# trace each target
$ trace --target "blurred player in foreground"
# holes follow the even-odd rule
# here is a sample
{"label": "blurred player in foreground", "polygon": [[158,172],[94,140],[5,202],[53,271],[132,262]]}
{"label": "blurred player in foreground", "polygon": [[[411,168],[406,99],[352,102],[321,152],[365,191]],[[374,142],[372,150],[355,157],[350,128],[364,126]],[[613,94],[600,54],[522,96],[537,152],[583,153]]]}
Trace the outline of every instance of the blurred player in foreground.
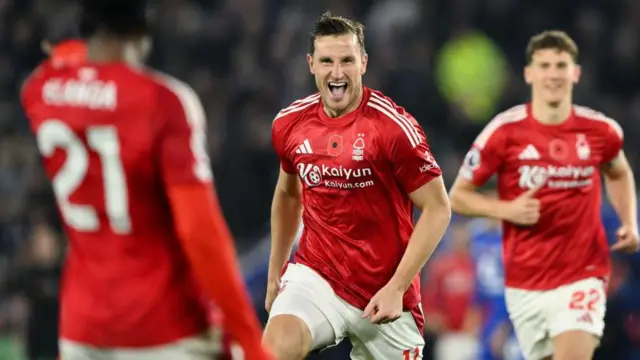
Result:
{"label": "blurred player in foreground", "polygon": [[[507,308],[526,359],[583,360],[590,359],[603,333],[606,301],[605,289],[610,270],[609,248],[600,216],[602,172],[609,197],[622,223],[612,250],[634,252],[638,250],[637,204],[633,174],[622,150],[624,132],[616,122],[601,113],[572,103],[572,91],[580,76],[580,68],[577,64],[578,50],[573,40],[563,32],[549,31],[532,37],[527,48],[527,65],[524,71],[525,79],[532,89],[532,103],[515,107],[496,116],[478,136],[466,158],[457,180],[450,191],[453,210],[463,215],[492,217],[503,220],[503,245]],[[485,196],[476,191],[494,174],[498,174],[498,199]]]}
{"label": "blurred player in foreground", "polygon": [[88,39],[88,61],[83,65],[44,63],[27,81],[23,90],[22,99],[48,174],[52,180],[59,208],[70,243],[61,290],[61,358],[65,360],[104,359],[160,359],[180,360],[213,359],[215,346],[209,336],[208,304],[201,299],[204,292],[225,314],[225,330],[243,347],[248,359],[268,359],[262,349],[260,328],[241,280],[231,238],[212,189],[212,176],[205,146],[205,116],[200,101],[191,88],[176,79],[142,68],[141,64],[149,49],[146,30],[144,1],[134,0],[88,0],[84,2],[81,30]]}
{"label": "blurred player in foreground", "polygon": [[[301,359],[311,351],[334,345],[348,337],[353,344],[352,359],[420,359],[424,343],[422,335],[423,319],[420,305],[419,272],[437,245],[449,222],[451,212],[440,169],[430,152],[425,135],[414,118],[378,91],[364,87],[361,82],[367,66],[362,24],[325,13],[314,24],[307,61],[319,92],[294,102],[276,115],[272,128],[273,144],[282,164],[272,206],[272,243],[266,304],[270,318],[263,338],[280,360]],[[301,217],[304,227],[298,250],[281,277],[281,273],[289,258]],[[414,205],[423,212],[413,229]]]}

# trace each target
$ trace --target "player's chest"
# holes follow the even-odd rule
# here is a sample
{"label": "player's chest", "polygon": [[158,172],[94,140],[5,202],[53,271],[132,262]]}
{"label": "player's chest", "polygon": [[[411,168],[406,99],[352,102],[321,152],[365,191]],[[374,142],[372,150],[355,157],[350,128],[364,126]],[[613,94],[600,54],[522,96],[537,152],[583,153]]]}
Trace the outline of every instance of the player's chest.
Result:
{"label": "player's chest", "polygon": [[382,156],[378,150],[381,149],[379,136],[375,130],[355,123],[341,127],[329,127],[303,126],[291,133],[287,141],[286,150],[289,158],[296,168],[303,183],[309,187],[323,186],[349,189],[354,187],[356,183],[371,180],[375,169],[380,161]]}
{"label": "player's chest", "polygon": [[518,185],[524,189],[532,188],[544,182],[548,188],[564,189],[579,188],[588,188],[594,183],[594,178],[598,173],[599,166],[602,161],[605,147],[604,138],[592,133],[576,131],[564,133],[542,133],[530,131],[512,137],[507,149],[506,167],[504,173],[518,181]]}

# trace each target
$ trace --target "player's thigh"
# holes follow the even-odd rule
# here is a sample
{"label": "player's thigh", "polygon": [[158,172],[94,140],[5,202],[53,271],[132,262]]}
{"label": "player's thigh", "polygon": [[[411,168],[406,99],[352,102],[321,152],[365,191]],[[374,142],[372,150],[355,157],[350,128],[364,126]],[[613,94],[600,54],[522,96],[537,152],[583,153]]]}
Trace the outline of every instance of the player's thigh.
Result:
{"label": "player's thigh", "polygon": [[110,355],[109,351],[97,348],[77,342],[64,339],[59,340],[60,359],[69,360],[113,360]]}
{"label": "player's thigh", "polygon": [[567,331],[555,336],[553,339],[553,345],[554,349],[553,360],[592,360],[594,352],[599,343],[599,338],[592,334],[581,330],[574,330],[572,331]]}
{"label": "player's thigh", "polygon": [[552,343],[549,334],[544,303],[546,299],[545,292],[539,291],[531,291],[518,289],[508,288],[505,293],[505,299],[510,319],[513,325],[517,340],[522,351],[523,355],[526,360],[539,360],[544,359],[552,355]]}
{"label": "player's thigh", "polygon": [[590,359],[595,349],[598,345],[604,329],[604,320],[606,309],[605,283],[597,278],[589,278],[563,286],[548,293],[548,321],[550,325],[550,335],[554,340],[554,356],[562,353],[577,359]]}
{"label": "player's thigh", "polygon": [[353,346],[351,354],[351,359],[356,360],[382,360],[393,359],[406,360],[404,359],[415,360],[422,359],[425,342],[422,334],[419,330],[413,317],[410,312],[404,312],[398,320],[390,323],[378,325],[371,324],[370,320],[361,318],[361,311],[354,308],[354,314],[356,315],[351,317],[352,321],[349,337]]}
{"label": "player's thigh", "polygon": [[321,349],[330,346],[336,345],[346,336],[346,325],[343,314],[344,307],[330,285],[319,275],[304,265],[294,264],[289,264],[282,278],[282,288],[272,306],[264,336],[265,340],[273,347],[290,347],[299,346],[300,341],[308,335],[310,343],[306,351]]}
{"label": "player's thigh", "polygon": [[181,340],[170,344],[146,348],[134,349],[117,349],[113,350],[113,356],[110,360],[212,360],[217,353],[217,346],[213,342],[210,336],[206,335],[198,336]]}

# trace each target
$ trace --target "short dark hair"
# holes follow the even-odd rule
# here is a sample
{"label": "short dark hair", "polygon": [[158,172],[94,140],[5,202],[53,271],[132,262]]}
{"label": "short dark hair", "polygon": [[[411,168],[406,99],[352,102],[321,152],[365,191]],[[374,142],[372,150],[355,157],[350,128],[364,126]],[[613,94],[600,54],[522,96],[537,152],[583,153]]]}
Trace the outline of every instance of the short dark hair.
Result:
{"label": "short dark hair", "polygon": [[111,35],[124,37],[128,36],[141,35],[147,33],[146,8],[146,0],[82,0],[82,10],[80,22],[80,32],[83,37],[89,37],[94,35],[99,32],[104,32]]}
{"label": "short dark hair", "polygon": [[335,16],[327,11],[318,17],[313,26],[313,28],[310,34],[310,42],[309,53],[313,54],[315,49],[314,45],[316,38],[324,36],[335,36],[349,34],[356,35],[358,43],[361,48],[362,52],[365,52],[364,35],[364,26],[360,22],[339,16]]}
{"label": "short dark hair", "polygon": [[558,30],[547,30],[532,37],[530,40],[526,49],[526,60],[527,64],[531,64],[535,52],[545,49],[554,49],[569,53],[577,64],[579,52],[578,48],[575,42],[566,32]]}

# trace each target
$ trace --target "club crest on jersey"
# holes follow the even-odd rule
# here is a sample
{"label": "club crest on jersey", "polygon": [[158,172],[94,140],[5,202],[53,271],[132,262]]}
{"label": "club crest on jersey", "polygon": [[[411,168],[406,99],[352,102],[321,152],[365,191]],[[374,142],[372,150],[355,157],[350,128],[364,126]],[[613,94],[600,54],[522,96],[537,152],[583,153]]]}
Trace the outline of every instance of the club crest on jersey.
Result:
{"label": "club crest on jersey", "polygon": [[355,141],[353,145],[352,155],[352,159],[356,161],[362,161],[364,158],[364,149],[365,145],[364,140],[364,134],[360,133]]}
{"label": "club crest on jersey", "polygon": [[591,152],[590,147],[585,134],[577,134],[576,145],[575,144],[577,156],[581,160],[588,160],[590,156]]}
{"label": "club crest on jersey", "polygon": [[335,157],[341,154],[343,150],[343,138],[339,135],[331,135],[329,138],[327,148],[327,153],[331,156]]}

